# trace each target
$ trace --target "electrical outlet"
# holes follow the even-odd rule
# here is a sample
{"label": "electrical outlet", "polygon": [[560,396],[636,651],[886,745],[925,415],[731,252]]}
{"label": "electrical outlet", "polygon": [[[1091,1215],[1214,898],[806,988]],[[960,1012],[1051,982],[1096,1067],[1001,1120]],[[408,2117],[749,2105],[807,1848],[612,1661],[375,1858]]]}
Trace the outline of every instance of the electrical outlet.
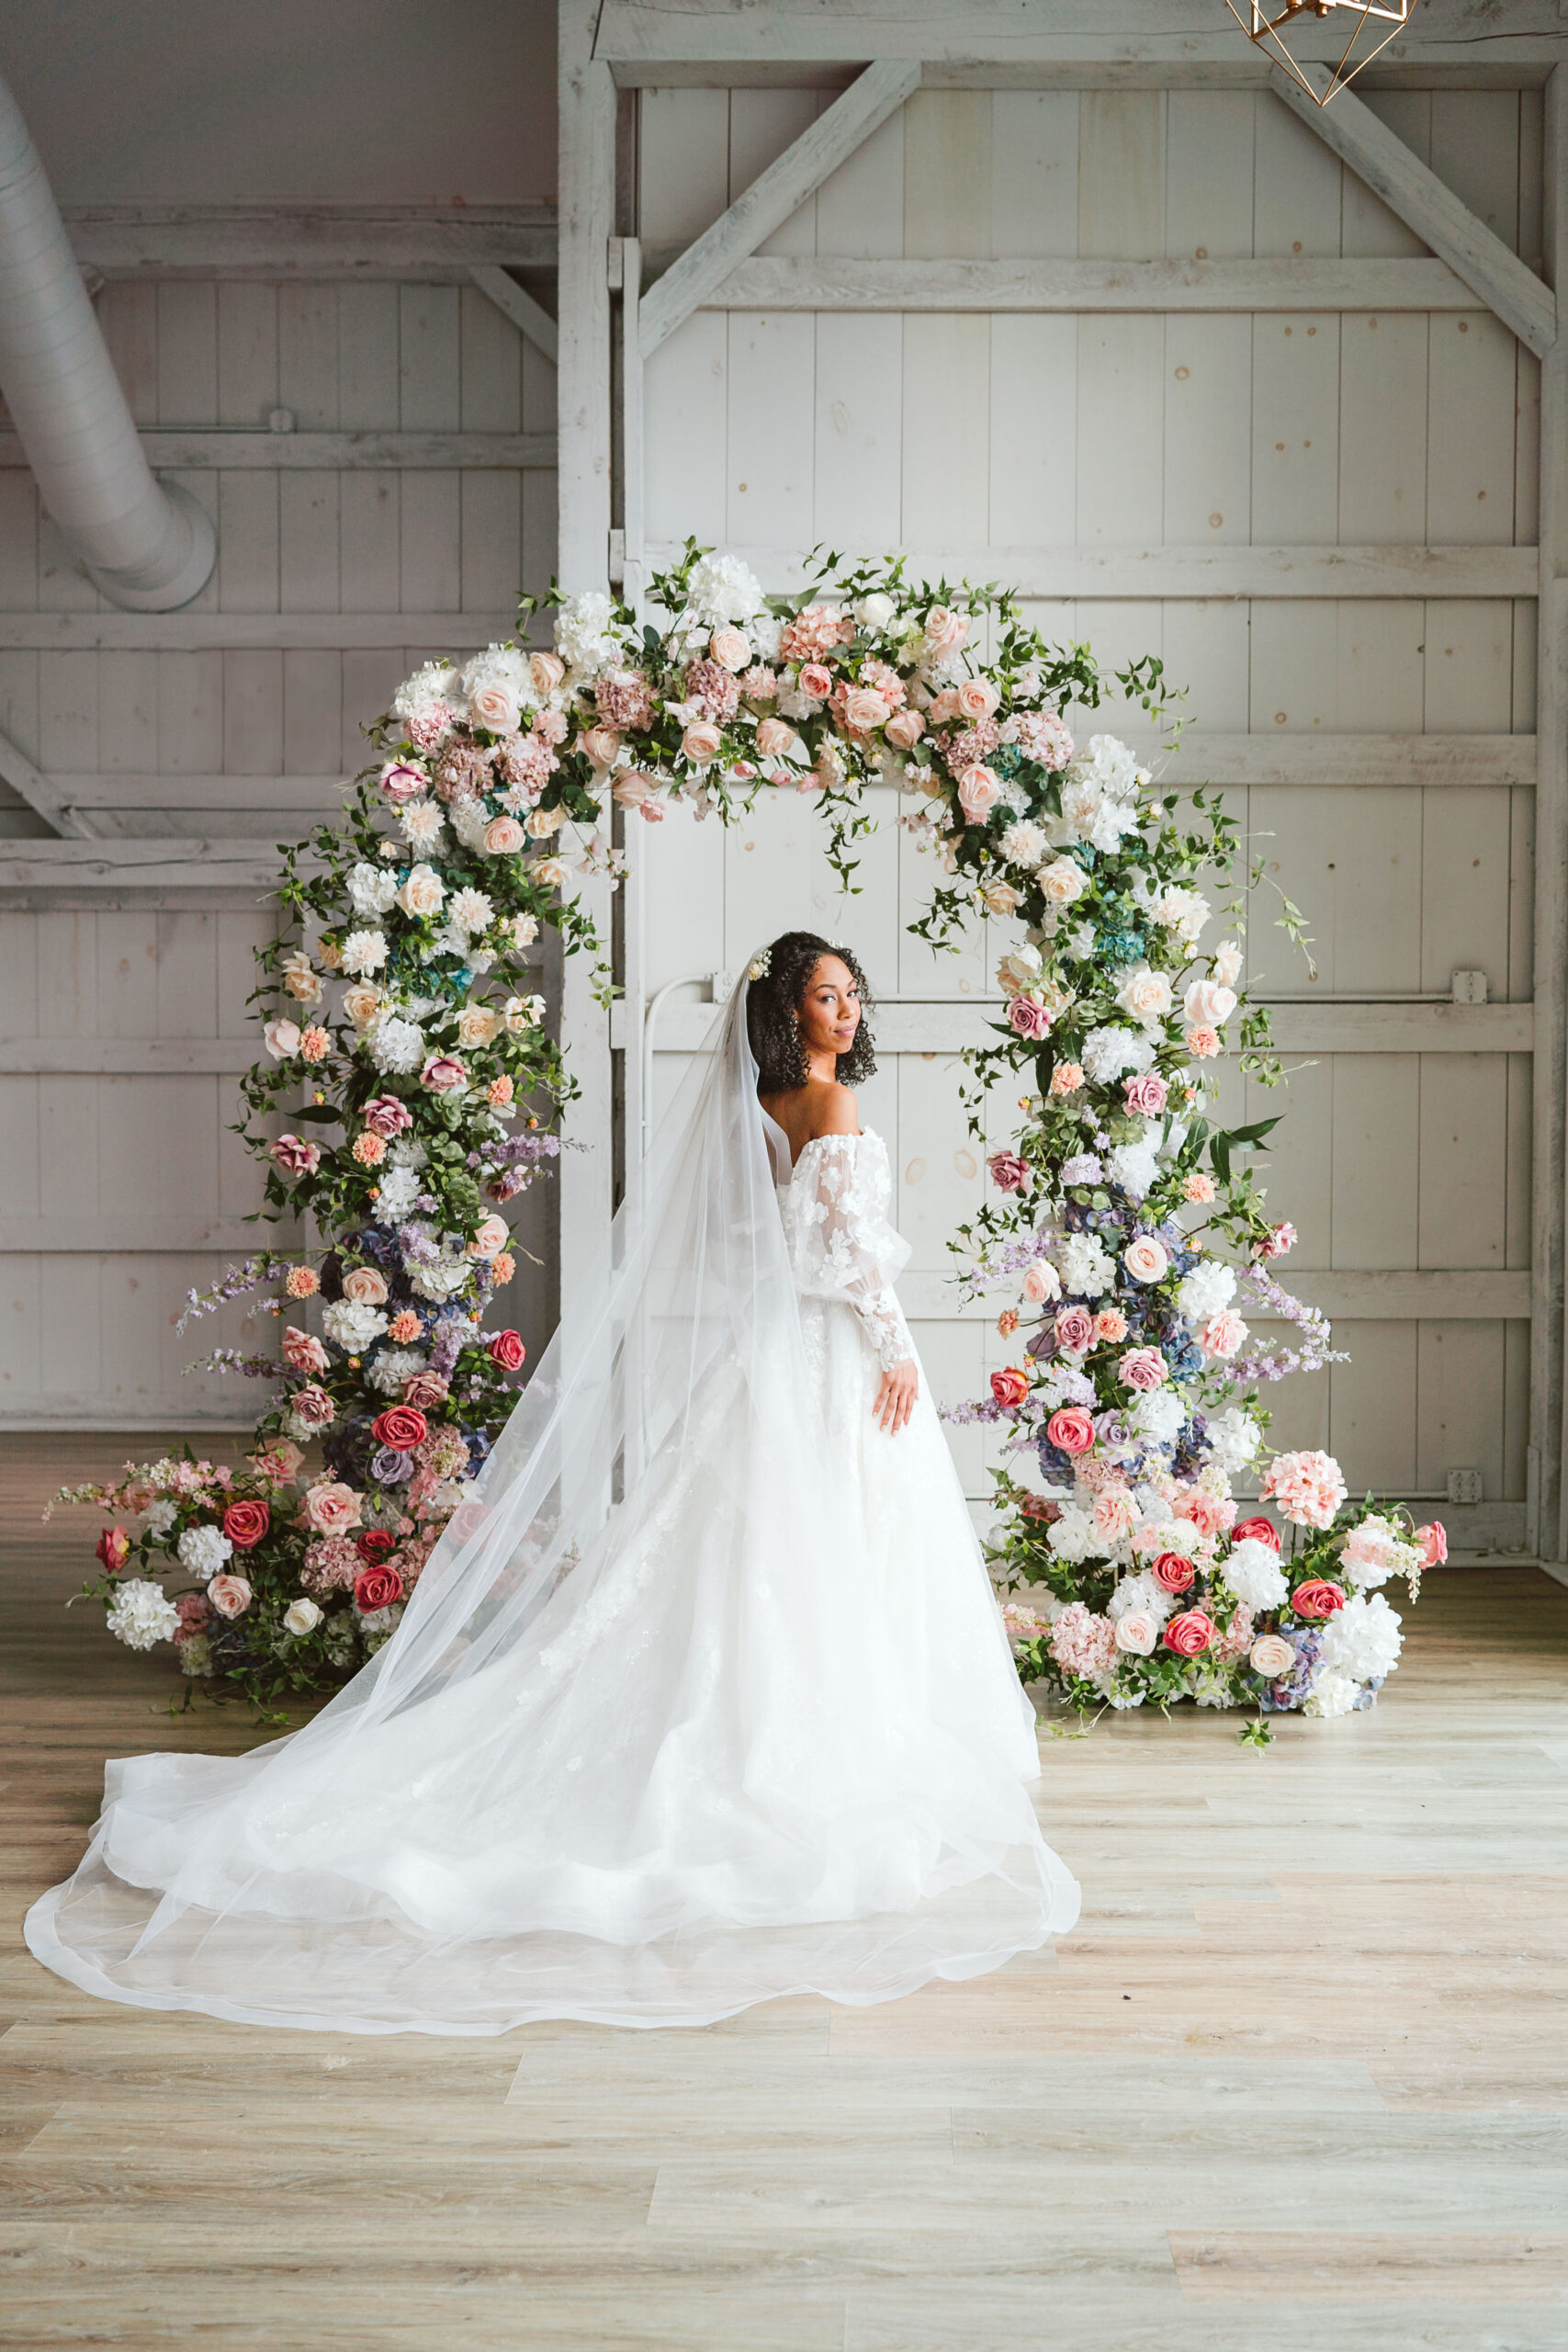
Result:
{"label": "electrical outlet", "polygon": [[1462,969],[1452,972],[1450,983],[1451,1000],[1456,1005],[1484,1005],[1488,1001],[1488,978],[1484,970]]}
{"label": "electrical outlet", "polygon": [[1478,1504],[1483,1499],[1483,1475],[1478,1468],[1449,1468],[1446,1473],[1447,1499],[1451,1505]]}

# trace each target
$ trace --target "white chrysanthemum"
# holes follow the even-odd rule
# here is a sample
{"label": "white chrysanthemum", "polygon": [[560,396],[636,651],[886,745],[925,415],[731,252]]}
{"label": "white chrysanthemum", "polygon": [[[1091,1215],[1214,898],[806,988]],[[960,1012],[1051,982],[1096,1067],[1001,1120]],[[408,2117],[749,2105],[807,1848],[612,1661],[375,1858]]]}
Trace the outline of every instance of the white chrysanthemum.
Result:
{"label": "white chrysanthemum", "polygon": [[418,1023],[388,1014],[376,1022],[363,1035],[360,1048],[377,1069],[387,1075],[409,1075],[422,1069],[426,1054],[426,1037]]}
{"label": "white chrysanthemum", "polygon": [[574,670],[594,672],[619,652],[621,640],[614,626],[611,600],[601,592],[589,592],[569,600],[557,613],[555,623],[555,644],[563,660]]}
{"label": "white chrysanthemum", "polygon": [[1235,1545],[1220,1565],[1219,1573],[1238,1600],[1256,1612],[1280,1606],[1288,1596],[1288,1581],[1278,1555],[1269,1544],[1249,1537]]}
{"label": "white chrysanthemum", "polygon": [[219,1526],[202,1524],[186,1529],[178,1539],[176,1554],[181,1563],[193,1576],[204,1583],[223,1568],[232,1554],[233,1544]]}
{"label": "white chrysanthemum", "polygon": [[[386,1348],[378,1351],[367,1368],[367,1377],[369,1384],[380,1392],[389,1396],[399,1392],[408,1378],[424,1369],[427,1360],[425,1353],[418,1349]],[[385,1210],[384,1196],[378,1206]]]}
{"label": "white chrysanthemum", "polygon": [[1049,846],[1046,834],[1041,827],[1032,822],[1021,820],[1008,827],[1002,837],[1001,845],[1002,855],[1010,864],[1025,868],[1036,868],[1045,855]]}
{"label": "white chrysanthemum", "polygon": [[400,686],[391,707],[394,717],[406,720],[434,701],[452,703],[460,695],[460,682],[457,671],[446,662],[437,661],[423,665]]}
{"label": "white chrysanthemum", "polygon": [[322,1328],[327,1337],[350,1352],[361,1351],[386,1330],[388,1318],[378,1308],[346,1298],[333,1303],[323,1310]]}
{"label": "white chrysanthemum", "polygon": [[356,914],[367,919],[385,913],[393,903],[398,887],[397,875],[379,866],[362,861],[355,864],[347,878],[348,896]]}
{"label": "white chrysanthemum", "polygon": [[1168,1386],[1163,1386],[1140,1396],[1134,1404],[1125,1417],[1142,1435],[1156,1443],[1167,1443],[1176,1437],[1187,1417],[1187,1407],[1180,1394]]}
{"label": "white chrysanthemum", "polygon": [[1353,1711],[1358,1694],[1358,1684],[1348,1674],[1337,1669],[1324,1669],[1319,1672],[1302,1711],[1308,1715],[1321,1717],[1337,1717]]}
{"label": "white chrysanthemum", "polygon": [[1105,1026],[1090,1031],[1086,1038],[1080,1059],[1087,1077],[1095,1084],[1107,1084],[1126,1074],[1141,1074],[1152,1067],[1156,1051],[1150,1039],[1142,1034],[1121,1026]]}
{"label": "white chrysanthemum", "polygon": [[1102,1554],[1105,1547],[1095,1531],[1090,1514],[1078,1507],[1069,1505],[1048,1530],[1047,1547],[1058,1557],[1074,1565]]}
{"label": "white chrysanthemum", "polygon": [[161,1498],[152,1504],[147,1514],[148,1532],[159,1542],[164,1542],[172,1531],[177,1516],[176,1505],[166,1498]]}
{"label": "white chrysanthemum", "polygon": [[486,893],[472,888],[466,888],[455,893],[448,902],[446,911],[451,924],[467,935],[482,933],[494,919],[493,902]]}
{"label": "white chrysanthemum", "polygon": [[384,1170],[381,1175],[376,1206],[378,1216],[383,1221],[392,1223],[400,1221],[409,1215],[421,1190],[419,1176],[412,1167],[400,1166]]}
{"label": "white chrysanthemum", "polygon": [[1146,1570],[1122,1579],[1111,1596],[1107,1611],[1113,1622],[1133,1609],[1146,1611],[1161,1625],[1170,1614],[1175,1605],[1174,1598]]}
{"label": "white chrysanthemum", "polygon": [[1115,1264],[1097,1236],[1089,1232],[1075,1232],[1065,1237],[1057,1252],[1063,1283],[1066,1293],[1082,1297],[1099,1297],[1115,1288]]}
{"label": "white chrysanthemum", "polygon": [[460,794],[449,804],[449,815],[454,832],[464,846],[477,853],[484,851],[486,828],[489,821],[481,802],[468,794]]}
{"label": "white chrysanthemum", "polygon": [[360,929],[350,933],[344,943],[342,952],[342,969],[352,977],[367,977],[381,968],[388,959],[388,945],[384,934],[377,929]]}
{"label": "white chrysanthemum", "polygon": [[715,553],[703,557],[692,569],[687,590],[687,608],[695,617],[710,626],[750,621],[764,611],[766,600],[761,583],[746,564],[732,554]]}
{"label": "white chrysanthemum", "polygon": [[1159,1173],[1155,1143],[1146,1141],[1113,1147],[1105,1156],[1106,1172],[1111,1182],[1134,1199],[1142,1199],[1153,1187]]}
{"label": "white chrysanthemum", "polygon": [[1390,1674],[1397,1664],[1403,1644],[1402,1619],[1380,1591],[1369,1596],[1354,1595],[1328,1621],[1323,1635],[1322,1662],[1324,1669],[1342,1672],[1358,1684]]}
{"label": "white chrysanthemum", "polygon": [[399,812],[398,821],[404,839],[412,849],[424,853],[434,847],[445,827],[445,819],[441,808],[435,802],[426,799],[406,803]]}
{"label": "white chrysanthemum", "polygon": [[1193,1323],[1205,1323],[1231,1303],[1235,1292],[1236,1279],[1235,1268],[1219,1261],[1204,1258],[1181,1279],[1175,1295],[1178,1310]]}
{"label": "white chrysanthemum", "polygon": [[1212,1459],[1218,1467],[1231,1475],[1237,1473],[1255,1458],[1261,1440],[1260,1425],[1240,1407],[1233,1406],[1208,1419],[1207,1435]]}
{"label": "white chrysanthemum", "polygon": [[179,1623],[178,1611],[159,1586],[148,1580],[133,1578],[119,1583],[107,1616],[107,1628],[116,1638],[133,1650],[147,1651],[158,1641],[172,1639]]}

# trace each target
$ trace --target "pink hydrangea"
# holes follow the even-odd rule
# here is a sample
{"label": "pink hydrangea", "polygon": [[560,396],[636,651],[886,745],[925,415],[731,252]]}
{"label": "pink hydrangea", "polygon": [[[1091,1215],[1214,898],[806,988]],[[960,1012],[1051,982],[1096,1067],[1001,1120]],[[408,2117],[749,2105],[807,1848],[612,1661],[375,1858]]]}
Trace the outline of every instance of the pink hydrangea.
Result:
{"label": "pink hydrangea", "polygon": [[364,1564],[353,1541],[345,1535],[325,1537],[307,1546],[301,1572],[301,1580],[308,1590],[318,1594],[336,1589],[352,1589],[356,1575]]}
{"label": "pink hydrangea", "polygon": [[1043,711],[1015,712],[1002,729],[1002,740],[1017,744],[1028,758],[1050,770],[1062,769],[1072,757],[1075,743],[1069,730],[1057,713]]}
{"label": "pink hydrangea", "polygon": [[645,673],[634,669],[606,671],[596,682],[593,691],[598,712],[606,724],[624,732],[644,729],[651,724],[655,714],[655,701],[651,684]]}
{"label": "pink hydrangea", "polygon": [[983,762],[1001,740],[1001,730],[994,719],[985,718],[952,736],[946,743],[944,753],[948,766],[954,775],[961,774],[965,768]]}
{"label": "pink hydrangea", "polygon": [[1263,1499],[1276,1501],[1283,1516],[1294,1524],[1322,1529],[1330,1526],[1348,1491],[1338,1464],[1322,1451],[1303,1451],[1279,1454],[1269,1466],[1261,1488]]}
{"label": "pink hydrangea", "polygon": [[405,722],[408,738],[417,750],[427,752],[435,749],[456,725],[456,714],[446,702],[435,699],[419,707]]}
{"label": "pink hydrangea", "polygon": [[782,632],[781,651],[784,660],[797,663],[809,662],[840,645],[852,643],[855,631],[852,617],[822,605],[812,605],[800,611]]}
{"label": "pink hydrangea", "polygon": [[448,746],[435,771],[435,789],[438,797],[447,802],[459,794],[478,797],[486,788],[490,780],[491,769],[489,754],[478,746],[459,744]]}
{"label": "pink hydrangea", "polygon": [[1090,1611],[1082,1602],[1073,1602],[1065,1609],[1053,1628],[1048,1647],[1064,1672],[1095,1681],[1115,1671],[1118,1657],[1114,1623],[1108,1618]]}
{"label": "pink hydrangea", "polygon": [[1222,1665],[1235,1664],[1248,1653],[1254,1637],[1254,1619],[1252,1610],[1246,1604],[1238,1604],[1229,1628],[1217,1632],[1211,1652],[1216,1662]]}
{"label": "pink hydrangea", "polygon": [[510,734],[498,748],[495,763],[498,776],[505,785],[521,790],[527,798],[536,800],[558,763],[554,751],[538,734]]}
{"label": "pink hydrangea", "polygon": [[684,676],[687,697],[699,706],[704,716],[716,725],[724,726],[737,714],[741,691],[735,675],[716,662],[705,659],[694,662],[687,666]]}

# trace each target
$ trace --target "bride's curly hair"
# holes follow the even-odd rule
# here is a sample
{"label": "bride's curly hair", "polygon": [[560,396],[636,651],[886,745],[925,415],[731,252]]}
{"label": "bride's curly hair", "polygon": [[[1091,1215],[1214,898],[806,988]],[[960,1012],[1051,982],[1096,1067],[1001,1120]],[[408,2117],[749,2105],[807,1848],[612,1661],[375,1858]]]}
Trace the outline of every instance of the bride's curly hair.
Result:
{"label": "bride's curly hair", "polygon": [[867,1019],[874,1001],[861,964],[850,948],[807,932],[788,932],[776,939],[753,966],[747,1007],[749,1039],[759,1068],[759,1091],[780,1093],[807,1083],[809,1072],[797,1019],[813,972],[823,956],[834,956],[850,969],[860,994],[862,1020],[850,1052],[837,1057],[836,1074],[839,1082],[854,1086],[875,1071],[874,1045]]}

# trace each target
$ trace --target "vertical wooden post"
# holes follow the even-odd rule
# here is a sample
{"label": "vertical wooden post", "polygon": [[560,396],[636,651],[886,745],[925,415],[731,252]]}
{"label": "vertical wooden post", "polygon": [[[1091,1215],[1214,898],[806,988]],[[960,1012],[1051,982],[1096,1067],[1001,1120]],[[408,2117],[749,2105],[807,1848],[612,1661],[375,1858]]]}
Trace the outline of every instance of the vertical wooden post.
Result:
{"label": "vertical wooden post", "polygon": [[[1568,334],[1562,328],[1541,364],[1540,571],[1535,862],[1531,1403],[1527,1541],[1541,1558],[1561,1560],[1568,1555],[1562,1470],[1564,1441],[1564,1236],[1568,1175]],[[1562,303],[1568,292],[1568,67],[1552,72],[1546,92],[1543,220],[1546,272]]]}
{"label": "vertical wooden post", "polygon": [[[608,246],[615,221],[615,95],[610,70],[591,56],[598,0],[559,0],[558,481],[558,574],[569,594],[607,589],[611,518],[612,458]],[[607,1232],[612,1205],[613,1150],[611,1067],[607,1017],[592,998],[590,959],[581,955],[566,959],[561,1032],[581,1094],[572,1107],[569,1132],[586,1149],[563,1162],[559,1184],[561,1281],[568,1294]],[[583,883],[580,897],[608,947],[611,901],[603,880]]]}
{"label": "vertical wooden post", "polygon": [[[640,244],[635,236],[621,241],[620,460],[618,470],[624,555],[624,597],[640,617],[644,605],[643,362],[639,345]],[[625,885],[622,968],[616,976],[622,989],[624,1049],[621,1057],[620,1102],[626,1193],[633,1195],[640,1183],[644,1106],[642,1035],[647,998],[645,959],[645,849],[649,832],[644,822],[628,815],[625,831],[628,869]]]}

